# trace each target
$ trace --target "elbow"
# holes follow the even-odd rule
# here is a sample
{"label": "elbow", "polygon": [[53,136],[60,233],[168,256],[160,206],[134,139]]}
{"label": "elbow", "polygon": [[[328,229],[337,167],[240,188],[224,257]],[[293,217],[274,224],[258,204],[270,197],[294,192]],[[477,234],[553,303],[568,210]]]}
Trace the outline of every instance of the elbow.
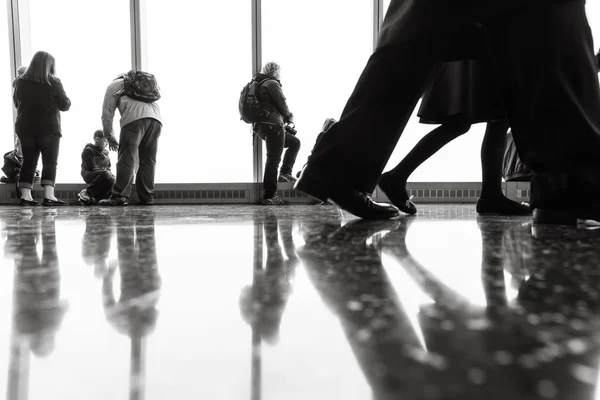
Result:
{"label": "elbow", "polygon": [[59,108],[60,111],[67,111],[69,110],[71,106],[71,102],[70,99],[66,99],[66,101],[60,103]]}

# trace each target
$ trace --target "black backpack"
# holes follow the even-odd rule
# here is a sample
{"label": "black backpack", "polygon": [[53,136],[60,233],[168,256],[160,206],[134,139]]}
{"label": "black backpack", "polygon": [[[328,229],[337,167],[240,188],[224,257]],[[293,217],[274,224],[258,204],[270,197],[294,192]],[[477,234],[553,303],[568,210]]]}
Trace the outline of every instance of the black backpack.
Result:
{"label": "black backpack", "polygon": [[120,96],[125,95],[133,99],[149,103],[155,102],[161,98],[160,91],[157,81],[154,75],[146,72],[140,71],[133,70],[121,75],[116,79],[124,79],[124,89],[114,94]]}
{"label": "black backpack", "polygon": [[275,78],[268,77],[258,81],[255,76],[249,83],[245,85],[241,92],[239,100],[239,105],[240,119],[247,123],[251,124],[257,122],[257,121],[262,109],[260,101],[260,86],[265,82]]}

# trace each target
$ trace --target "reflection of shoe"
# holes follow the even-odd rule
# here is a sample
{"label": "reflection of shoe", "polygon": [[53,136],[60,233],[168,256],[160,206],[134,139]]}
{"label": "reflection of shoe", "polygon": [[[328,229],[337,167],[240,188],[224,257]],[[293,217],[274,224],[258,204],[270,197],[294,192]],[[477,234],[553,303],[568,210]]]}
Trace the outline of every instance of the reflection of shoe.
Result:
{"label": "reflection of shoe", "polygon": [[266,205],[286,205],[289,203],[288,202],[281,198],[278,194],[274,194],[274,196],[267,198],[262,199],[261,204]]}
{"label": "reflection of shoe", "polygon": [[532,213],[531,209],[527,203],[518,203],[504,197],[496,200],[490,199],[478,199],[476,207],[477,213],[482,215],[487,214],[508,216],[515,215],[513,216],[528,215]]}
{"label": "reflection of shoe", "polygon": [[44,198],[43,202],[42,203],[43,206],[52,206],[50,207],[59,206],[66,206],[69,204],[68,203],[58,199],[52,200],[53,199]]}
{"label": "reflection of shoe", "polygon": [[18,202],[18,205],[25,206],[39,206],[42,205],[38,202],[34,200],[26,200],[21,198]]}
{"label": "reflection of shoe", "polygon": [[280,174],[278,180],[278,182],[296,182],[297,179],[290,174]]}
{"label": "reflection of shoe", "polygon": [[385,203],[378,203],[373,201],[368,194],[346,187],[335,185],[326,185],[321,182],[307,178],[305,174],[307,169],[306,167],[293,188],[323,201],[330,199],[341,208],[361,218],[375,220],[392,218],[398,216],[398,210],[395,206]]}
{"label": "reflection of shoe", "polygon": [[120,196],[112,196],[111,194],[111,198],[101,200],[97,203],[102,206],[127,206],[128,203],[127,198]]}
{"label": "reflection of shoe", "polygon": [[393,183],[389,181],[393,179],[386,173],[385,173],[380,176],[378,184],[383,193],[386,195],[392,204],[399,208],[399,210],[407,214],[413,215],[417,213],[417,209],[414,203],[412,202],[407,193],[403,182],[399,182]]}

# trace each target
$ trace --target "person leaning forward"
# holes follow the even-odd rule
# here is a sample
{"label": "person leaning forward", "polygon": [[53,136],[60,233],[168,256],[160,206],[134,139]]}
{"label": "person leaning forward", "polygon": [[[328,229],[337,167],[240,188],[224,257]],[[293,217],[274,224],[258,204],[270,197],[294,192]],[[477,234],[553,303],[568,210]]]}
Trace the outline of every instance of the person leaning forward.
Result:
{"label": "person leaning forward", "polygon": [[[135,169],[135,160],[139,155],[139,165],[135,174],[137,194],[141,205],[153,205],[155,168],[158,142],[162,127],[160,108],[157,102],[147,102],[136,100],[128,96],[119,94],[124,90],[124,80],[120,77],[111,82],[106,91],[103,104],[102,121],[104,136],[108,141],[110,150],[118,150],[118,157],[116,169],[116,180],[110,198],[98,201],[98,205],[113,206],[126,206],[131,193]],[[117,141],[113,133],[113,120],[117,107],[121,115],[120,122],[121,129],[119,141]]]}
{"label": "person leaning forward", "polygon": [[[584,0],[468,0],[454,1],[392,0],[384,20],[377,48],[370,58],[340,118],[315,145],[311,156],[295,186],[299,190],[323,200],[329,198],[348,211],[364,219],[382,219],[398,216],[398,210],[394,205],[375,203],[370,197],[416,104],[444,61],[487,57],[498,69],[497,74],[507,89],[508,117],[520,158],[532,169],[531,202],[535,221],[571,222],[582,216],[590,216],[597,207],[596,217],[600,218],[600,172],[600,94],[590,31],[586,16]],[[405,189],[391,187],[386,194],[392,199],[395,190]],[[573,194],[577,196],[577,205],[572,202]]]}

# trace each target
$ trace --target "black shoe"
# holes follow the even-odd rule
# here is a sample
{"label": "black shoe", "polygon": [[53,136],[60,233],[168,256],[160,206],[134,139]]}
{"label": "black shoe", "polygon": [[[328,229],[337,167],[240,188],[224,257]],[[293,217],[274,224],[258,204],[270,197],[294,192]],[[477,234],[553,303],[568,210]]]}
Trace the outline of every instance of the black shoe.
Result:
{"label": "black shoe", "polygon": [[127,206],[128,202],[127,198],[119,196],[111,196],[110,198],[101,200],[98,203],[98,205],[103,206]]}
{"label": "black shoe", "polygon": [[485,199],[479,198],[476,205],[476,210],[478,214],[483,215],[519,216],[531,215],[532,211],[528,203],[518,203],[506,198],[501,198],[496,200],[492,199]]}
{"label": "black shoe", "polygon": [[50,207],[59,206],[66,206],[69,204],[68,203],[58,199],[54,200],[46,198],[45,197],[42,203],[43,206],[52,206]]}
{"label": "black shoe", "polygon": [[385,203],[378,203],[373,201],[368,194],[353,189],[349,187],[334,185],[326,185],[321,182],[307,179],[303,172],[293,188],[323,201],[330,199],[341,208],[361,218],[373,220],[394,218],[399,215],[398,210],[395,206]]}
{"label": "black shoe", "polygon": [[42,205],[38,202],[34,200],[26,200],[21,198],[18,202],[18,205],[25,206],[40,206]]}
{"label": "black shoe", "polygon": [[[407,193],[404,185],[395,185],[390,181],[392,180],[387,173],[381,174],[378,185],[382,191],[388,198],[393,205],[403,212],[410,215],[414,215],[417,213],[417,209],[414,203],[410,199]],[[397,186],[397,188],[393,187]]]}

